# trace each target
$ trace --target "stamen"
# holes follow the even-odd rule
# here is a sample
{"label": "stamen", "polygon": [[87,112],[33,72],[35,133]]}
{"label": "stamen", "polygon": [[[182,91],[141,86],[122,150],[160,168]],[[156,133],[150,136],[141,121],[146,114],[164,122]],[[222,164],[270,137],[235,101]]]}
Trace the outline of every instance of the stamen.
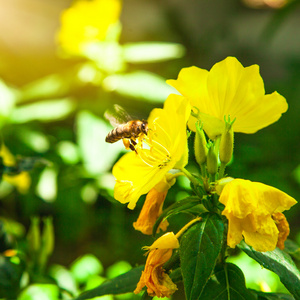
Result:
{"label": "stamen", "polygon": [[[152,142],[156,144],[156,145],[160,147],[169,155],[170,155],[170,153],[167,148],[162,145],[163,144],[156,142],[158,141],[153,140]],[[164,154],[156,148],[155,147],[156,150],[164,155],[166,154]]]}
{"label": "stamen", "polygon": [[155,166],[156,159],[152,158],[154,157],[150,155],[148,155],[148,150],[147,152],[142,150],[143,151],[139,151],[138,154],[142,161],[146,164],[151,167],[155,167],[149,163],[153,163]]}

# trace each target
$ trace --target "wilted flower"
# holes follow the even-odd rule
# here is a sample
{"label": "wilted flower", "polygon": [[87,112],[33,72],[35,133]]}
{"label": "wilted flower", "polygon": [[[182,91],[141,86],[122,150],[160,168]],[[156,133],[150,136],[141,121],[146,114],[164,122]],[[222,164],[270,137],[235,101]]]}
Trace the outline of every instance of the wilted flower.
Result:
{"label": "wilted flower", "polygon": [[[133,223],[134,228],[140,231],[144,234],[151,235],[152,233],[153,227],[158,217],[161,215],[162,211],[163,204],[169,189],[175,182],[175,177],[169,183],[167,180],[167,176],[147,193],[146,199],[137,221]],[[157,230],[166,231],[168,224],[169,224],[167,220],[163,220],[160,224]]]}
{"label": "wilted flower", "polygon": [[177,289],[177,287],[172,281],[168,274],[165,273],[163,266],[172,256],[173,249],[179,248],[179,243],[177,238],[173,232],[168,232],[155,241],[150,247],[145,247],[145,249],[149,251],[145,267],[143,271],[139,282],[134,292],[137,295],[143,288],[145,285],[147,288],[147,292],[150,296],[165,297],[170,297]]}
{"label": "wilted flower", "polygon": [[276,214],[288,209],[298,202],[285,193],[273,187],[261,183],[240,179],[234,179],[227,184],[223,189],[220,196],[219,201],[225,205],[225,209],[221,213],[226,216],[228,220],[228,230],[227,243],[232,249],[244,238],[246,243],[251,246],[256,250],[261,252],[274,250],[279,240],[283,241],[276,224]]}

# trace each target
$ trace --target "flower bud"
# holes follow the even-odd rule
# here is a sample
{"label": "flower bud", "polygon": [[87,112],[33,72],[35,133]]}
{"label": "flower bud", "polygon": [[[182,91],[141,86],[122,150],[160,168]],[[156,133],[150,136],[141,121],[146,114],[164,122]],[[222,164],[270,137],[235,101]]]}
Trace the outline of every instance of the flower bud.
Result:
{"label": "flower bud", "polygon": [[206,162],[208,150],[206,144],[207,144],[205,135],[201,124],[200,126],[198,122],[196,124],[196,132],[194,146],[195,157],[197,162],[200,166],[204,163]]}
{"label": "flower bud", "polygon": [[227,165],[231,160],[233,152],[234,138],[233,126],[232,126],[235,120],[235,118],[231,123],[230,120],[230,116],[228,116],[228,120],[227,122],[225,118],[225,128],[223,133],[221,137],[219,153],[219,157],[222,164]]}
{"label": "flower bud", "polygon": [[27,237],[28,242],[30,251],[35,252],[39,251],[41,244],[41,235],[39,225],[40,221],[38,217],[32,217],[31,219],[31,223]]}
{"label": "flower bud", "polygon": [[218,169],[218,160],[217,155],[215,151],[215,146],[213,142],[212,142],[208,144],[207,165],[207,172],[212,175],[214,175],[217,173]]}

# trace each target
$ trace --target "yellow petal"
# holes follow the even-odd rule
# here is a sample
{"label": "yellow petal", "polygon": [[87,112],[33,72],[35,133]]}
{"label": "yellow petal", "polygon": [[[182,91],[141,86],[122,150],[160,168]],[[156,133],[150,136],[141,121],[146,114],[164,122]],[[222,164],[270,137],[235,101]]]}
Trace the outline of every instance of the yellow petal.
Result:
{"label": "yellow petal", "polygon": [[245,232],[243,233],[245,240],[245,242],[249,245],[253,247],[256,251],[264,252],[269,251],[273,251],[276,247],[278,236],[279,235],[272,235],[262,234],[257,232],[251,233],[253,232]]}
{"label": "yellow petal", "polygon": [[238,218],[245,218],[249,214],[255,210],[257,206],[258,198],[257,191],[251,187],[252,183],[251,181],[240,179],[235,179],[230,182],[224,187],[220,197],[219,201],[225,205],[225,208],[222,214],[226,215],[231,214]]}
{"label": "yellow petal", "polygon": [[228,244],[229,247],[233,248],[238,244],[239,244],[243,237],[242,234],[242,228],[241,224],[242,220],[237,218],[236,217],[232,215],[229,215],[225,217],[227,217],[229,221],[228,226],[227,244]]}
{"label": "yellow petal", "polygon": [[157,239],[151,246],[147,247],[144,248],[150,250],[157,249],[174,249],[179,248],[179,242],[177,238],[173,232],[170,232],[166,233]]}
{"label": "yellow petal", "polygon": [[[198,99],[201,95],[207,97],[207,91],[206,86],[208,71],[194,66],[187,68],[183,68],[180,72],[177,80],[167,80],[166,82],[170,85],[177,89],[182,95],[190,99]],[[191,103],[193,107],[196,103]]]}
{"label": "yellow petal", "polygon": [[239,179],[235,179],[224,187],[219,200],[222,203],[226,206],[225,210],[223,212],[224,215],[231,213],[237,217],[242,218],[246,217],[250,212],[256,211],[256,214],[260,214],[264,215],[271,214],[275,212],[281,212],[288,209],[292,206],[297,203],[297,201],[285,193],[273,187],[257,182],[252,182],[248,180]]}
{"label": "yellow petal", "polygon": [[272,92],[274,93],[266,95],[256,99],[255,103],[252,103],[252,105],[245,106],[243,110],[241,110],[239,115],[234,124],[234,131],[237,132],[249,133],[254,133],[263,128],[266,127],[275,122],[281,117],[282,113],[286,112],[288,108],[288,104],[283,96],[276,92]]}
{"label": "yellow petal", "polygon": [[[151,165],[146,164],[135,152],[131,152],[124,155],[114,166],[112,172],[116,179],[116,183],[114,191],[114,198],[122,203],[129,203],[127,208],[134,209],[135,205],[141,195],[146,194],[154,186],[162,180],[165,175],[173,166],[172,164],[163,169],[155,168]],[[144,151],[151,152],[145,148]]]}

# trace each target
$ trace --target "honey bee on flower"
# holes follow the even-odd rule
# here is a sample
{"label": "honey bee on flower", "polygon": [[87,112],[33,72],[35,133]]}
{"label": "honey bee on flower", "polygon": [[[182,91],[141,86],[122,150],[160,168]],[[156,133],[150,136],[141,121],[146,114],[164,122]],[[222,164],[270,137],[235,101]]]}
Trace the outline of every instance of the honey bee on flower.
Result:
{"label": "honey bee on flower", "polygon": [[[188,155],[187,146],[186,123],[190,113],[190,106],[187,99],[179,95],[171,94],[166,101],[163,109],[156,108],[150,114],[148,121],[148,133],[143,141],[149,146],[149,149],[141,149],[138,154],[131,152],[126,154],[117,162],[113,168],[113,174],[116,179],[114,194],[115,199],[123,203],[129,203],[128,206],[131,210],[135,207],[136,203],[141,195],[146,194],[159,183],[163,181],[168,173],[171,169],[182,169],[187,163]],[[148,136],[151,131],[151,137]]]}
{"label": "honey bee on flower", "polygon": [[[108,143],[114,143],[122,139],[124,145],[126,149],[130,149],[136,152],[136,145],[141,144],[144,137],[148,132],[148,122],[144,120],[129,120],[132,119],[125,111],[122,107],[118,105],[114,105],[114,113],[106,110],[105,116],[115,128],[108,133],[105,140]],[[138,138],[138,143],[136,141]]]}

